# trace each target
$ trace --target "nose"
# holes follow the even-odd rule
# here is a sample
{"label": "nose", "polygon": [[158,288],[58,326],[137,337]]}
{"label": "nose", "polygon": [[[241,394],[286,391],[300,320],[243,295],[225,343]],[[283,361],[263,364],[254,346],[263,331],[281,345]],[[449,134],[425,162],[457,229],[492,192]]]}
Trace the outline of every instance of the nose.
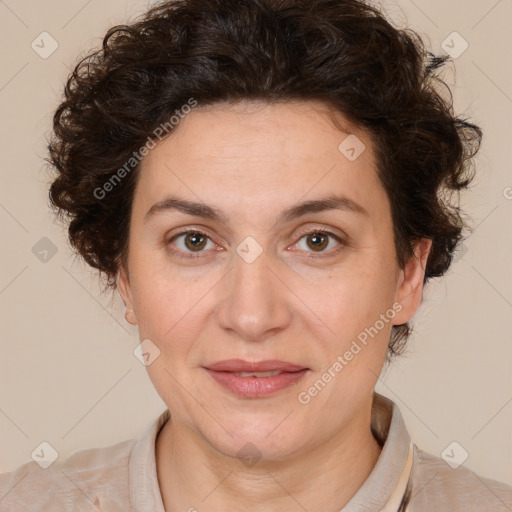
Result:
{"label": "nose", "polygon": [[287,286],[285,276],[280,274],[278,265],[272,264],[270,256],[264,251],[254,261],[246,260],[237,253],[233,253],[233,261],[231,270],[223,280],[223,297],[217,310],[218,320],[220,327],[228,331],[236,338],[252,342],[260,342],[273,337],[288,327],[291,319],[291,306],[290,299],[293,294]]}

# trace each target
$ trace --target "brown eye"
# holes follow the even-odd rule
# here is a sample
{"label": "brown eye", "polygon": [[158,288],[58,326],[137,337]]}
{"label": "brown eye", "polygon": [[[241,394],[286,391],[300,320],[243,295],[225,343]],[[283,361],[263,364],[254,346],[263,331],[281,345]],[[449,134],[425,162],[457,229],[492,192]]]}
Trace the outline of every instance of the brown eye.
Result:
{"label": "brown eye", "polygon": [[[308,253],[333,253],[340,249],[342,249],[345,245],[341,239],[333,233],[319,229],[303,234],[296,246]],[[332,250],[328,249],[331,239],[338,243],[338,247],[334,247]],[[305,244],[301,241],[305,240]]]}
{"label": "brown eye", "polygon": [[184,256],[192,256],[194,252],[199,256],[201,252],[205,252],[204,250],[209,241],[212,245],[214,245],[210,238],[206,234],[196,231],[187,231],[178,234],[170,239],[168,243],[169,245],[173,246],[172,251],[176,253],[180,253]]}
{"label": "brown eye", "polygon": [[306,236],[308,246],[316,251],[321,251],[327,247],[328,243],[328,236],[322,233],[313,233]]}
{"label": "brown eye", "polygon": [[189,249],[193,251],[199,250],[199,251],[203,249],[206,244],[207,237],[199,233],[194,232],[185,234],[185,246]]}

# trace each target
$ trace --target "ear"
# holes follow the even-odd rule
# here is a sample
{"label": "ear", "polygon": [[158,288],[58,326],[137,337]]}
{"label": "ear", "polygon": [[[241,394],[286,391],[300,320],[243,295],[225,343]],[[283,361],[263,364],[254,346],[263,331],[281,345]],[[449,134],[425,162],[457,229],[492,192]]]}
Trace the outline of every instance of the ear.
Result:
{"label": "ear", "polygon": [[133,325],[137,325],[137,320],[134,309],[132,295],[131,286],[128,273],[124,266],[120,265],[118,273],[116,278],[117,286],[118,291],[125,305],[126,309],[125,317],[128,322]]}
{"label": "ear", "polygon": [[427,259],[431,249],[432,243],[431,239],[421,238],[414,245],[414,253],[409,259],[404,269],[400,269],[395,298],[395,302],[399,303],[402,307],[393,320],[393,325],[399,325],[404,324],[412,318],[418,309],[421,303],[423,290],[423,282]]}

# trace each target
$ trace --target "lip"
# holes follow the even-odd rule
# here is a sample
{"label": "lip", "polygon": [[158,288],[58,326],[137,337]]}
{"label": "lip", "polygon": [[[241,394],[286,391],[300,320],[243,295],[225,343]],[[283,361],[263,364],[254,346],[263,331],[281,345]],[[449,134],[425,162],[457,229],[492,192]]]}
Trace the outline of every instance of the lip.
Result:
{"label": "lip", "polygon": [[[272,395],[295,384],[300,380],[309,372],[309,368],[283,361],[275,360],[270,360],[255,362],[251,362],[238,359],[232,359],[217,362],[204,367],[211,377],[225,389],[240,397],[247,398],[261,398]],[[266,372],[269,371],[278,371],[283,372],[277,375],[265,377],[243,377],[235,374],[232,372]]]}
{"label": "lip", "polygon": [[302,370],[307,368],[303,366],[280,360],[267,360],[255,362],[252,362],[239,359],[231,359],[215,362],[204,367],[208,369],[219,372],[260,372],[271,371],[294,372]]}

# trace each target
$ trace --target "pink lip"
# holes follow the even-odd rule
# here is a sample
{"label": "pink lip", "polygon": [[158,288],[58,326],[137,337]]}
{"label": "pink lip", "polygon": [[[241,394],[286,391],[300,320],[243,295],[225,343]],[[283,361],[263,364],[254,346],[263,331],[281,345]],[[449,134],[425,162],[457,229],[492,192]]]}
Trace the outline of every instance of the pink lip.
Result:
{"label": "pink lip", "polygon": [[251,362],[239,359],[231,359],[209,364],[205,367],[208,369],[220,372],[259,372],[272,371],[295,372],[301,370],[308,369],[303,366],[298,365],[283,361],[277,360],[268,360],[256,362]]}
{"label": "pink lip", "polygon": [[[275,360],[270,360],[255,362],[250,362],[238,359],[231,359],[210,364],[205,368],[215,381],[233,393],[244,398],[256,398],[268,396],[288,387],[297,382],[310,370],[302,366],[283,361]],[[242,377],[234,374],[233,372],[265,372],[267,371],[281,371],[279,375],[267,377]]]}

